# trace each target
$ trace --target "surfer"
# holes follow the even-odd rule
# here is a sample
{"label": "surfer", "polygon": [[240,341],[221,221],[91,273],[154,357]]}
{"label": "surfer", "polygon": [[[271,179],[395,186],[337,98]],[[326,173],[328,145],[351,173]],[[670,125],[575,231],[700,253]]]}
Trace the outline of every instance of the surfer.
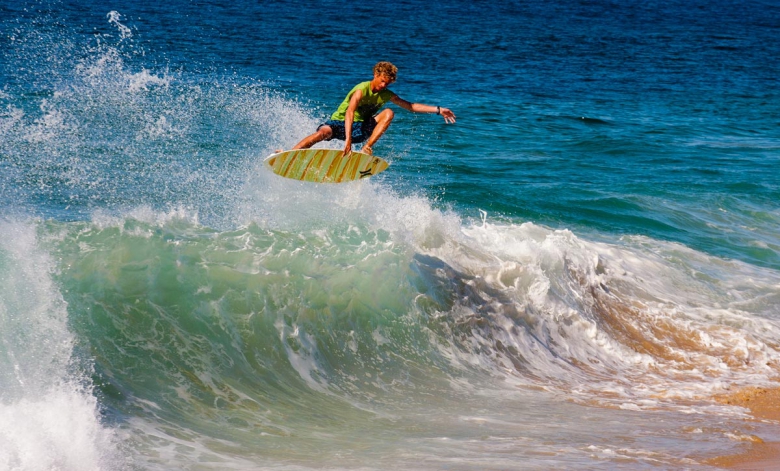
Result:
{"label": "surfer", "polygon": [[455,115],[449,108],[407,102],[386,87],[395,82],[398,70],[392,63],[382,61],[374,66],[372,80],[357,84],[347,95],[339,107],[326,122],[320,125],[314,134],[309,135],[293,147],[293,149],[306,149],[323,140],[327,141],[337,139],[345,141],[344,154],[349,154],[352,150],[352,144],[366,142],[361,149],[363,153],[372,154],[372,147],[388,128],[394,116],[394,112],[389,108],[379,112],[383,105],[389,101],[406,110],[419,113],[435,113],[441,115],[447,123],[455,123]]}

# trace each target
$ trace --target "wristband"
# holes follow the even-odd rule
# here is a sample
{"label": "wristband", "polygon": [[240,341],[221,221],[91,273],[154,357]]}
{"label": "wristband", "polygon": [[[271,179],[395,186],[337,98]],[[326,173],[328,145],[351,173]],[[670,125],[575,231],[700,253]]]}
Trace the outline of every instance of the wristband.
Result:
{"label": "wristband", "polygon": [[441,115],[441,107],[439,106],[437,106],[437,114],[440,115]]}

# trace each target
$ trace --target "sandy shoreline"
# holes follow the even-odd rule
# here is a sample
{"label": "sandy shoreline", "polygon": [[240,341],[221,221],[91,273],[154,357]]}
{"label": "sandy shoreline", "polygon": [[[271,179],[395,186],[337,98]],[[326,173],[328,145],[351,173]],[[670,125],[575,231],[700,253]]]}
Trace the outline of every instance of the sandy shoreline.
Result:
{"label": "sandy shoreline", "polygon": [[[736,470],[780,470],[780,442],[765,442],[757,437],[745,452],[733,455],[717,457],[706,461],[709,465]],[[726,404],[741,406],[749,409],[756,420],[771,420],[780,422],[780,387],[775,388],[749,388],[728,395],[716,396],[716,401]]]}

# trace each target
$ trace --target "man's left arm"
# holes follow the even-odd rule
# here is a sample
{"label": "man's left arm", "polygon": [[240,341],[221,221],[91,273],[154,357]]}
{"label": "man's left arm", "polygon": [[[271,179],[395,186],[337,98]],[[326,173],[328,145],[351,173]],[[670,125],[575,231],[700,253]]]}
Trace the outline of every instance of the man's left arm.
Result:
{"label": "man's left arm", "polygon": [[390,100],[395,104],[400,107],[409,111],[419,113],[435,113],[441,115],[447,123],[455,123],[456,118],[453,112],[448,108],[437,106],[433,106],[417,103],[412,103],[405,100],[396,95]]}

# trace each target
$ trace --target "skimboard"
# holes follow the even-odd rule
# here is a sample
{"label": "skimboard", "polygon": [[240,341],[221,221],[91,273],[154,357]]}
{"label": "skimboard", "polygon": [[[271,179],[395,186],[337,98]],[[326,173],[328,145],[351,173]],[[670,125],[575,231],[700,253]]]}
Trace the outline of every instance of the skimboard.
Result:
{"label": "skimboard", "polygon": [[302,149],[300,150],[293,150],[272,154],[264,160],[264,164],[276,174],[284,177],[302,181],[325,183],[339,183],[363,179],[384,171],[390,165],[383,159],[375,156],[353,151],[346,159],[342,150],[322,149]]}

